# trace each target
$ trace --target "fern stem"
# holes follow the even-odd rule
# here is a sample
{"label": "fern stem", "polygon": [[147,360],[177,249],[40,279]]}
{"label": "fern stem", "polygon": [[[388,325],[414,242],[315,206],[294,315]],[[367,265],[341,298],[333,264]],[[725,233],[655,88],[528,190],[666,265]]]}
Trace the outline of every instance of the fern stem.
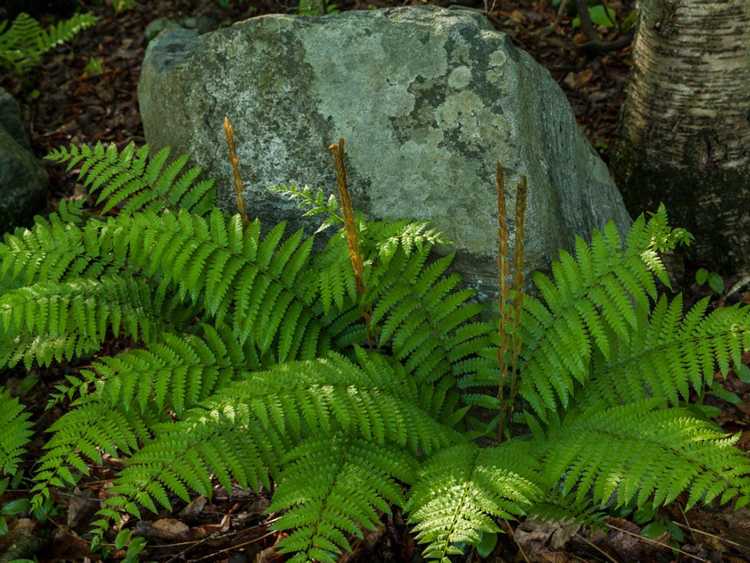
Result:
{"label": "fern stem", "polygon": [[514,402],[518,392],[518,360],[520,356],[522,345],[522,341],[520,333],[524,288],[524,249],[525,227],[525,216],[527,201],[527,178],[523,175],[517,189],[515,216],[516,227],[513,262],[514,273],[513,280],[513,311],[511,353],[511,390],[508,405],[508,419],[512,415]]}
{"label": "fern stem", "polygon": [[[523,176],[517,188],[515,214],[515,240],[513,256],[513,270],[512,289],[508,288],[506,279],[508,274],[508,231],[505,216],[505,204],[504,181],[499,163],[497,169],[498,215],[500,239],[499,264],[500,288],[500,345],[498,349],[498,361],[501,369],[498,396],[501,412],[498,424],[498,440],[503,441],[506,426],[509,425],[513,412],[513,407],[518,391],[518,360],[521,350],[520,332],[524,277],[524,248],[525,214],[527,199],[527,178]],[[510,390],[506,402],[504,395],[504,385],[510,374]],[[512,309],[507,313],[509,295],[512,291]],[[510,365],[506,362],[505,355],[510,350]]]}
{"label": "fern stem", "polygon": [[[338,142],[328,146],[334,158],[339,195],[343,217],[350,259],[355,277],[356,290],[359,296],[364,295],[365,289],[363,281],[364,266],[359,244],[358,230],[355,219],[351,197],[348,189],[346,168],[344,161],[345,151],[344,153],[345,140],[341,137]],[[368,308],[361,312],[366,325],[368,344],[372,343],[371,324],[371,313]]]}
{"label": "fern stem", "polygon": [[344,220],[345,230],[350,258],[354,272],[357,291],[360,295],[364,292],[364,287],[362,279],[363,275],[363,261],[360,253],[358,235],[354,216],[352,203],[347,183],[347,175],[344,160],[344,147],[345,141],[342,137],[338,143],[330,145],[329,149],[333,155],[335,164],[338,188]]}
{"label": "fern stem", "polygon": [[[508,273],[508,246],[509,236],[506,213],[504,173],[499,160],[496,164],[496,179],[495,179],[497,198],[498,226],[498,278],[499,290],[498,309],[499,317],[498,324],[499,344],[497,350],[497,359],[499,370],[498,392],[497,396],[501,409],[505,410],[503,406],[508,367],[506,360],[506,355],[508,348],[507,321],[507,304],[509,297],[509,287],[507,283]],[[503,441],[504,425],[501,411],[501,419],[498,425],[498,439]]]}
{"label": "fern stem", "polygon": [[245,224],[249,223],[249,218],[246,209],[244,194],[244,185],[240,174],[239,165],[239,158],[237,154],[233,126],[228,116],[225,116],[223,125],[228,146],[229,160],[232,170],[233,180],[233,184],[235,195],[237,208]]}

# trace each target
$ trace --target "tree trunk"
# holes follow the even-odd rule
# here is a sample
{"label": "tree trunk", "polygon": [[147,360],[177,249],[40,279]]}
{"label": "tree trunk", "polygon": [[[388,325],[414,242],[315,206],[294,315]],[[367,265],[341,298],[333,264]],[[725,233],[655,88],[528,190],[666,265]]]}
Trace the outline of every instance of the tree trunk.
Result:
{"label": "tree trunk", "polygon": [[655,209],[659,202],[665,202],[674,224],[688,228],[697,237],[692,256],[723,271],[750,270],[750,0],[641,0],[640,22],[633,45],[634,66],[621,116],[619,140],[614,147],[611,163],[614,174],[631,214]]}

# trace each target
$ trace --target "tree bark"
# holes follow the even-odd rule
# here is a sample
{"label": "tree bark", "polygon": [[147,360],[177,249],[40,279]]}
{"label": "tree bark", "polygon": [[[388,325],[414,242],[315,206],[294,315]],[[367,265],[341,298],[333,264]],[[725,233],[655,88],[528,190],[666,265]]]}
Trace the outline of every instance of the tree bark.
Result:
{"label": "tree bark", "polygon": [[621,116],[619,138],[614,147],[611,162],[613,172],[631,214],[655,209],[659,202],[665,202],[674,224],[688,228],[697,237],[692,253],[700,261],[724,271],[750,269],[750,0],[641,0],[640,22],[633,45],[634,66]]}

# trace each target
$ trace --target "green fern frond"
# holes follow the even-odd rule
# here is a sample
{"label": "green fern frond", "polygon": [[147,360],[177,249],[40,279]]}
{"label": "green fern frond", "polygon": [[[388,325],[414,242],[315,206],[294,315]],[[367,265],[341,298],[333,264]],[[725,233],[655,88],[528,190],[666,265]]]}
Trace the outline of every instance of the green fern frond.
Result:
{"label": "green fern frond", "polygon": [[416,452],[430,452],[447,445],[458,439],[458,434],[415,406],[416,386],[405,383],[403,369],[377,355],[365,356],[360,353],[361,367],[338,355],[313,361],[287,362],[268,371],[251,373],[221,390],[201,406],[187,412],[182,421],[158,426],[155,438],[132,456],[111,491],[119,495],[108,503],[109,511],[117,504],[135,515],[140,505],[155,511],[157,503],[169,508],[168,490],[184,500],[189,500],[189,489],[210,496],[212,475],[227,489],[234,479],[243,486],[269,486],[271,476],[278,473],[279,459],[291,449],[291,444],[312,436],[319,438],[340,432],[383,446],[390,444]]}
{"label": "green fern frond", "polygon": [[80,278],[97,279],[104,275],[120,272],[124,266],[123,251],[125,240],[122,236],[124,228],[115,221],[102,222],[90,220],[83,225],[63,222],[57,214],[52,214],[49,219],[37,218],[32,229],[20,229],[12,234],[6,234],[0,246],[0,292],[33,285],[37,283],[74,281]]}
{"label": "green fern frond", "polygon": [[55,47],[70,40],[81,31],[92,26],[96,23],[96,17],[87,13],[75,15],[69,19],[61,21],[45,29],[40,24],[37,20],[25,13],[20,13],[9,27],[6,20],[0,21],[0,65],[10,69],[19,74],[24,72],[37,65],[41,60],[42,55]]}
{"label": "green fern frond", "polygon": [[289,561],[317,561],[334,563],[342,551],[350,552],[352,548],[347,536],[363,537],[361,529],[373,529],[378,525],[380,513],[390,513],[390,506],[403,506],[404,498],[398,482],[411,483],[415,479],[417,468],[416,460],[398,448],[376,445],[371,442],[339,435],[330,438],[307,441],[287,454],[268,513],[286,511],[272,526],[274,530],[292,532],[282,539],[278,546],[280,553],[295,554]]}
{"label": "green fern frond", "polygon": [[45,452],[38,462],[34,478],[35,484],[31,491],[35,494],[32,501],[35,506],[40,506],[50,495],[50,487],[63,487],[76,485],[81,474],[88,475],[90,471],[88,461],[102,464],[102,453],[113,455],[120,453],[127,454],[136,450],[151,437],[152,428],[157,420],[150,414],[144,417],[134,410],[128,411],[113,409],[109,403],[104,401],[86,400],[74,409],[62,416],[48,429],[53,435],[44,446]]}
{"label": "green fern frond", "polygon": [[539,273],[533,277],[542,300],[529,296],[524,299],[524,314],[522,320],[523,347],[520,364],[523,375],[520,392],[540,416],[560,405],[567,408],[576,384],[588,381],[592,350],[596,349],[606,358],[611,357],[612,335],[627,343],[638,326],[637,309],[648,309],[651,300],[656,300],[655,274],[668,282],[662,264],[645,261],[642,255],[654,248],[655,232],[662,233],[661,223],[655,219],[647,223],[642,215],[634,222],[624,247],[614,223],[610,222],[601,232],[595,231],[590,245],[578,237],[575,258],[563,251],[559,260],[552,265],[553,280]]}
{"label": "green fern frond", "polygon": [[195,335],[166,333],[145,349],[129,350],[112,357],[106,357],[92,364],[90,376],[83,378],[88,382],[95,381],[98,388],[97,397],[109,403],[114,408],[129,410],[137,406],[143,414],[151,411],[164,412],[164,408],[172,410],[178,416],[201,401],[238,378],[249,367],[243,351],[233,336],[226,331],[218,331],[210,325],[202,325],[200,333]]}
{"label": "green fern frond", "polygon": [[391,221],[372,221],[364,222],[361,228],[361,233],[363,241],[363,251],[366,256],[376,257],[386,265],[399,249],[408,257],[414,252],[425,252],[438,245],[450,243],[438,229],[432,228],[428,222],[417,222],[406,220],[393,220]]}
{"label": "green fern frond", "polygon": [[171,209],[184,209],[199,215],[206,215],[215,205],[214,181],[200,178],[202,171],[201,167],[187,167],[188,157],[183,155],[169,162],[170,149],[166,147],[152,155],[147,144],[137,149],[134,143],[130,143],[120,152],[114,144],[106,145],[99,143],[93,147],[87,145],[62,147],[52,151],[45,158],[59,164],[67,163],[68,170],[78,167],[78,175],[91,194],[98,194],[96,205],[103,205],[103,214],[118,208],[120,213],[130,215],[139,211]]}
{"label": "green fern frond", "polygon": [[13,366],[22,361],[27,368],[36,363],[47,366],[53,361],[60,362],[97,351],[110,332],[115,336],[123,335],[135,341],[149,341],[162,325],[162,305],[149,285],[137,280],[109,275],[97,281],[84,279],[62,283],[40,283],[8,292],[0,296],[0,367]]}
{"label": "green fern frond", "polygon": [[666,297],[661,297],[650,316],[639,314],[639,323],[629,342],[618,341],[609,359],[595,357],[591,378],[579,397],[579,404],[609,406],[642,400],[651,397],[663,398],[673,404],[688,399],[691,388],[700,393],[706,384],[710,385],[717,369],[725,376],[732,365],[741,365],[743,351],[750,351],[750,307],[721,307],[706,315],[708,298],[699,301],[683,316],[683,299],[679,294],[670,304]]}
{"label": "green fern frond", "polygon": [[0,432],[0,475],[15,475],[26,446],[33,434],[32,425],[30,421],[31,415],[24,407],[18,399],[11,396],[5,388],[0,387],[0,428],[3,428]]}
{"label": "green fern frond", "polygon": [[451,375],[462,365],[462,361],[488,346],[495,331],[491,324],[478,321],[484,306],[470,301],[475,293],[469,289],[455,290],[461,279],[457,274],[444,275],[454,258],[451,254],[426,265],[427,252],[415,250],[410,256],[400,249],[388,262],[372,275],[379,280],[364,298],[372,307],[371,329],[378,337],[378,346],[391,346],[395,355],[420,382],[429,383]]}
{"label": "green fern frond", "polygon": [[514,519],[524,515],[531,506],[542,497],[542,490],[535,482],[539,479],[537,461],[525,443],[509,443],[491,448],[481,448],[469,442],[441,451],[428,460],[410,494],[408,510],[418,542],[428,544],[423,554],[426,558],[449,563],[449,555],[463,555],[462,544],[478,545],[482,532],[495,533],[503,531],[495,524],[495,518]]}
{"label": "green fern frond", "polygon": [[738,438],[728,436],[712,423],[695,418],[687,409],[663,409],[658,399],[601,410],[589,411],[570,417],[551,432],[543,444],[545,479],[552,483],[562,476],[562,495],[573,495],[576,502],[590,499],[600,507],[611,506],[658,507],[672,502],[682,493],[688,493],[687,509],[699,501],[707,504],[718,498],[722,504],[736,498],[739,506],[750,502],[750,459],[734,445]]}

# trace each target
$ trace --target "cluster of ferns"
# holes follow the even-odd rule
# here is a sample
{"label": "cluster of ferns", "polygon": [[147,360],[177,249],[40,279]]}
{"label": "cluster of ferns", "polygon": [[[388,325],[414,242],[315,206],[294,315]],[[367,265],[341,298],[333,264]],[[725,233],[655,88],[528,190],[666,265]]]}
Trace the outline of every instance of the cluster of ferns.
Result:
{"label": "cluster of ferns", "polygon": [[[726,375],[750,348],[750,306],[709,309],[706,299],[685,310],[681,297],[658,294],[670,282],[658,254],[677,241],[663,211],[636,220],[624,238],[611,223],[558,258],[549,275],[535,274],[536,296],[526,294],[515,334],[522,346],[513,367],[519,382],[512,422],[498,438],[498,422],[504,410],[497,324],[450,269],[452,257],[431,252],[441,235],[422,223],[356,220],[363,270],[357,280],[335,202],[304,188],[288,192],[339,227],[318,252],[311,236],[216,209],[214,185],[183,157],[170,159],[168,150],[97,145],[59,149],[47,157],[76,171],[88,191],[89,205],[68,200],[57,212],[7,236],[0,245],[0,368],[66,365],[67,376],[50,398],[50,405],[64,405],[65,413],[48,428],[35,428],[20,399],[0,393],[0,477],[26,472],[36,508],[50,502],[55,490],[76,486],[106,454],[125,460],[94,521],[90,539],[101,547],[126,514],[132,521],[173,508],[220,486],[231,492],[233,484],[269,493],[273,529],[287,532],[277,547],[294,561],[334,561],[394,509],[403,511],[427,559],[446,562],[499,531],[504,520],[524,518],[590,518],[618,508],[660,507],[679,498],[685,510],[697,503],[732,503],[739,508],[750,502],[750,461],[689,397],[701,397],[718,373]],[[43,456],[32,461],[23,453],[34,432],[47,435]]]}
{"label": "cluster of ferns", "polygon": [[45,29],[37,20],[25,13],[21,13],[11,24],[8,20],[0,20],[0,68],[5,67],[18,75],[22,75],[41,62],[42,55],[60,45],[69,41],[81,31],[92,26],[96,23],[96,17],[88,13],[77,14],[66,20],[59,21]]}

